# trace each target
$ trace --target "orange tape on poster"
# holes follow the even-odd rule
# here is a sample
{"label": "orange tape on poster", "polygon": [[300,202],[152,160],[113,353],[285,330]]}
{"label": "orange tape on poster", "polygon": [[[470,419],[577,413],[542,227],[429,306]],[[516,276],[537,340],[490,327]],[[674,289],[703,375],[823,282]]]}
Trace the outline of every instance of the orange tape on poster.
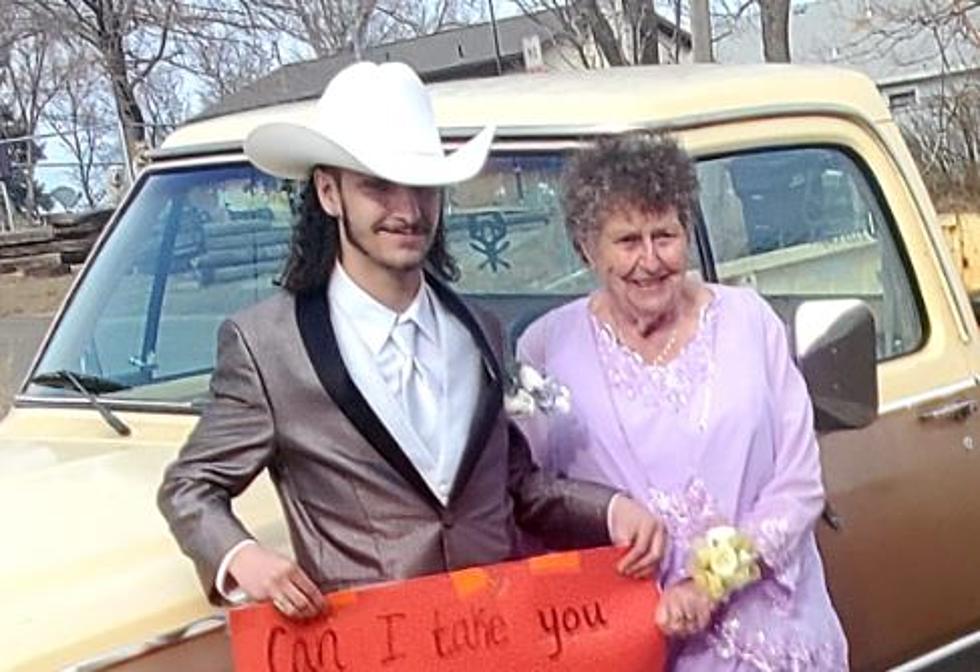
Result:
{"label": "orange tape on poster", "polygon": [[328,595],[331,613],[309,622],[287,620],[268,603],[233,609],[229,615],[235,668],[239,672],[339,672],[476,670],[575,670],[656,672],[665,666],[666,642],[652,620],[659,595],[653,582],[625,579],[614,571],[623,549],[605,548],[586,551],[556,554]]}

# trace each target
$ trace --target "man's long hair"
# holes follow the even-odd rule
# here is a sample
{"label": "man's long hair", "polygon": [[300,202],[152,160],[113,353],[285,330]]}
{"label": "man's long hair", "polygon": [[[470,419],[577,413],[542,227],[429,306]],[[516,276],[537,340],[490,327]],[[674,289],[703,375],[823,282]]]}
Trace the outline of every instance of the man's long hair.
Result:
{"label": "man's long hair", "polygon": [[[312,173],[301,194],[300,205],[291,239],[289,256],[280,279],[281,286],[294,294],[306,292],[326,285],[338,257],[340,246],[339,220],[323,211]],[[447,282],[453,282],[459,279],[458,266],[447,248],[441,213],[436,225],[433,243],[426,257],[426,268],[440,279]]]}

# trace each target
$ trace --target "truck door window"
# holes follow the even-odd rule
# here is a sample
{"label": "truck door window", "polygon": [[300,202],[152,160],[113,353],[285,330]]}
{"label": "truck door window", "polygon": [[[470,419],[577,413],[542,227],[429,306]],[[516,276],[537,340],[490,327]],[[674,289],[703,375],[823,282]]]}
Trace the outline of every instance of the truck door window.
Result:
{"label": "truck door window", "polygon": [[878,359],[882,360],[912,351],[922,345],[924,330],[916,292],[891,229],[887,211],[864,171],[848,153],[832,146],[758,151],[703,160],[698,164],[702,209],[720,283],[753,285],[788,322],[796,306],[804,300],[818,298],[860,298],[870,304],[876,319]]}

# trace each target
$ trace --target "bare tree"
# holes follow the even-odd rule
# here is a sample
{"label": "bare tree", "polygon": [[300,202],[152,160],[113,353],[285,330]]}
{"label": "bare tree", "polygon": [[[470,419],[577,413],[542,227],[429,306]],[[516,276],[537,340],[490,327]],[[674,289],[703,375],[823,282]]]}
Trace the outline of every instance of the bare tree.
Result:
{"label": "bare tree", "polygon": [[456,26],[465,25],[482,16],[482,2],[478,0],[437,0],[430,2],[419,0],[240,0],[241,10],[248,16],[253,29],[260,31],[277,31],[309,47],[316,58],[342,53],[351,53],[358,59],[365,48],[395,39],[421,36]]}
{"label": "bare tree", "polygon": [[957,89],[942,96],[933,96],[923,101],[915,111],[902,116],[899,124],[938,210],[972,209],[980,208],[980,85],[974,84]]}
{"label": "bare tree", "polygon": [[866,19],[867,29],[858,40],[862,44],[849,45],[855,54],[870,53],[886,53],[896,60],[908,64],[933,60],[937,55],[950,63],[976,63],[980,52],[980,33],[976,27],[980,17],[980,0],[872,0],[867,4]]}
{"label": "bare tree", "polygon": [[390,22],[391,28],[389,34],[391,38],[412,38],[431,34],[481,21],[486,18],[487,0],[438,0],[434,3],[416,0],[383,0],[376,5],[376,12]]}
{"label": "bare tree", "polygon": [[118,147],[115,125],[111,121],[114,102],[89,54],[77,51],[73,56],[71,76],[66,79],[64,87],[52,101],[49,110],[45,115],[45,120],[75,161],[74,180],[78,186],[87,205],[92,208],[102,199],[104,192],[102,185],[103,167],[117,157]]}
{"label": "bare tree", "polygon": [[[39,30],[32,33],[23,34],[11,44],[4,60],[0,65],[3,72],[2,87],[10,93],[6,96],[23,125],[25,135],[35,135],[45,109],[62,85],[66,76],[63,54],[48,32]],[[25,205],[29,216],[35,215],[37,202],[34,180],[35,163],[38,158],[35,143],[28,141],[24,158],[27,190]]]}
{"label": "bare tree", "polygon": [[79,40],[98,56],[96,62],[103,71],[111,90],[117,115],[121,123],[130,155],[134,155],[145,142],[146,117],[137,92],[157,65],[167,57],[170,41],[170,31],[178,13],[178,0],[10,0],[22,10],[59,26],[66,41]]}
{"label": "bare tree", "polygon": [[184,94],[183,82],[185,73],[178,68],[169,64],[165,64],[155,69],[145,81],[141,91],[145,122],[144,129],[144,139],[148,147],[156,146],[185,119],[191,114],[191,104]]}
{"label": "bare tree", "polygon": [[792,60],[789,28],[791,0],[711,0],[711,8],[713,19],[713,42],[717,43],[727,39],[731,36],[747,30],[761,35],[762,54],[766,62],[788,62]]}
{"label": "bare tree", "polygon": [[[24,123],[0,98],[0,151],[4,152],[6,159],[10,162],[9,171],[3,179],[3,182],[16,214],[25,215],[29,220],[32,215],[31,207],[49,207],[50,199],[28,175],[25,169],[28,156],[38,157],[42,155],[41,150],[27,134]],[[29,208],[28,194],[33,194],[34,202]],[[4,225],[10,226],[11,222],[0,219]]]}
{"label": "bare tree", "polygon": [[576,65],[587,68],[660,63],[660,27],[661,17],[657,14],[653,0],[537,0],[514,0],[522,12],[548,31],[557,44],[570,48],[576,56]]}
{"label": "bare tree", "polygon": [[764,56],[767,62],[787,62],[791,61],[789,35],[790,0],[757,0],[759,4]]}
{"label": "bare tree", "polygon": [[167,62],[187,73],[199,84],[199,97],[206,102],[212,102],[231,93],[284,63],[285,59],[280,50],[282,34],[272,26],[262,24],[250,9],[246,12],[236,0],[199,0],[193,4],[184,5],[179,23],[172,28],[172,35],[178,46]]}
{"label": "bare tree", "polygon": [[980,17],[980,0],[906,0],[885,2],[877,0],[869,5],[867,31],[853,51],[861,58],[862,51],[887,55],[897,66],[914,66],[933,78],[919,82],[913,103],[895,112],[931,193],[940,208],[953,207],[966,201],[973,207],[980,205],[980,83],[976,74],[980,56],[980,39],[976,27]]}

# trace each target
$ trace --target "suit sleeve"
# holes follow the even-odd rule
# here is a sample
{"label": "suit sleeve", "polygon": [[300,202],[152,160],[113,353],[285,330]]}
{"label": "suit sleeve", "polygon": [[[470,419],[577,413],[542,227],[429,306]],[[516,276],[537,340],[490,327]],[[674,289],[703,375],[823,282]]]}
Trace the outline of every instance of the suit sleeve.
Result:
{"label": "suit sleeve", "polygon": [[[515,519],[519,527],[538,538],[551,548],[561,549],[594,547],[609,544],[608,511],[615,490],[600,484],[564,478],[541,470],[533,459],[527,437],[513,421],[508,420],[508,489],[514,505]],[[489,340],[499,359],[506,346],[499,323],[495,318],[484,313],[481,317]]]}
{"label": "suit sleeve", "polygon": [[537,537],[549,547],[557,549],[585,548],[611,544],[608,523],[608,509],[616,491],[604,485],[546,474],[533,462],[526,439],[521,430],[511,421],[508,426],[509,437],[509,490],[514,503],[515,517],[518,526]]}
{"label": "suit sleeve", "polygon": [[272,459],[274,432],[272,415],[256,365],[243,335],[235,323],[227,319],[219,329],[216,367],[210,385],[212,399],[175,462],[168,467],[158,493],[158,505],[184,553],[193,560],[200,579],[210,600],[217,605],[222,599],[215,585],[218,569],[226,552],[252,536],[232,511],[231,500],[243,491]]}

